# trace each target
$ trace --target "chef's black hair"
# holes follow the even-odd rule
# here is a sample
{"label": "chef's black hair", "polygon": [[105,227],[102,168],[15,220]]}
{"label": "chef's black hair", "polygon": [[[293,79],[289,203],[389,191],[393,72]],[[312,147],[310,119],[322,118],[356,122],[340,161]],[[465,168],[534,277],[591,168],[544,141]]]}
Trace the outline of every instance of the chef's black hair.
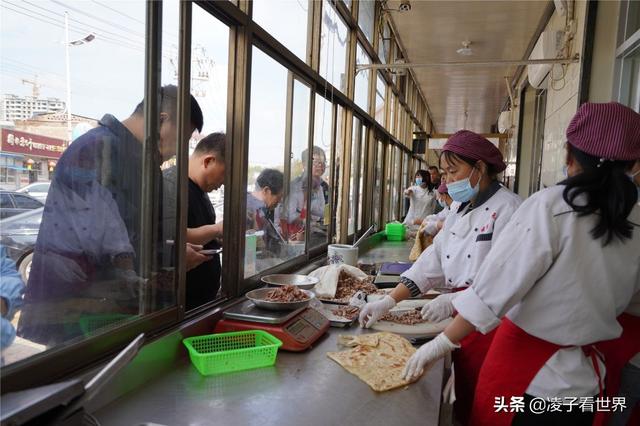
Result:
{"label": "chef's black hair", "polygon": [[[468,164],[474,168],[479,160],[475,159],[455,153],[451,151],[443,151],[441,155],[440,160],[441,161],[443,156],[449,164],[460,162],[463,162]],[[487,167],[487,173],[491,180],[495,180],[499,172],[494,165],[490,164],[485,161],[484,163]]]}
{"label": "chef's black hair", "polygon": [[[563,198],[579,216],[586,216],[592,214],[598,215],[598,222],[590,232],[594,239],[604,238],[603,245],[607,245],[615,238],[622,240],[632,238],[633,225],[627,219],[638,198],[636,187],[626,174],[627,170],[633,165],[634,161],[618,161],[602,160],[567,144],[568,154],[576,160],[582,168],[582,172],[559,183],[565,186],[563,193]],[[585,195],[586,203],[577,200],[583,194]]]}
{"label": "chef's black hair", "polygon": [[427,185],[427,187],[430,191],[434,189],[434,185],[431,179],[430,174],[425,170],[421,169],[416,171],[415,175],[420,175],[422,179],[422,182]]}

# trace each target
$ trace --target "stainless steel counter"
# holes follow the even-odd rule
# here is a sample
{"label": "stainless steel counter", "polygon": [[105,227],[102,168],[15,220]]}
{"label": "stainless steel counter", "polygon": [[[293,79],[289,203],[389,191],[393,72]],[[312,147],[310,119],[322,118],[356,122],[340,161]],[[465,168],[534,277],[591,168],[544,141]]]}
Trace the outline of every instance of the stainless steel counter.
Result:
{"label": "stainless steel counter", "polygon": [[384,425],[437,425],[438,421],[443,375],[442,359],[416,383],[408,387],[378,394],[326,356],[326,352],[337,350],[336,340],[339,333],[358,334],[363,332],[358,326],[350,329],[332,329],[316,346],[302,353],[279,352],[275,366],[247,371],[207,377],[201,376],[186,358],[174,371],[150,382],[140,389],[125,396],[98,411],[95,415],[102,425],[133,425],[150,422],[166,425],[306,425],[352,425],[365,424],[369,426]]}
{"label": "stainless steel counter", "polygon": [[[151,422],[163,425],[303,425],[307,426],[324,425],[437,425],[439,420],[440,400],[444,371],[444,361],[439,361],[416,383],[408,387],[378,394],[326,356],[326,352],[339,350],[336,343],[339,334],[358,334],[367,332],[356,326],[348,329],[334,328],[311,349],[303,353],[279,352],[275,366],[248,371],[205,377],[200,375],[185,356],[178,360],[175,369],[158,377],[98,410],[94,414],[102,425],[134,425]],[[406,261],[413,242],[396,242],[380,241],[360,256],[360,261],[366,263],[381,263],[387,261]],[[179,350],[187,353],[181,344]]]}
{"label": "stainless steel counter", "polygon": [[383,240],[367,250],[361,253],[358,260],[363,263],[373,263],[380,264],[384,262],[408,262],[410,251],[414,244],[414,240],[402,241],[389,241]]}

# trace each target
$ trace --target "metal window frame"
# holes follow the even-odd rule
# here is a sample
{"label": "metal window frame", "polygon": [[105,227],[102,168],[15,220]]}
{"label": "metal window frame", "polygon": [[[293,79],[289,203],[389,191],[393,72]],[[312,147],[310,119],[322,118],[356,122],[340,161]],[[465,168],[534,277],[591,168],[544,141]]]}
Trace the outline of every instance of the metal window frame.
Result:
{"label": "metal window frame", "polygon": [[[146,332],[150,338],[182,320],[182,313],[177,301],[176,306],[153,312],[148,312],[146,307],[142,306],[145,315],[123,326],[98,335],[61,345],[3,367],[0,373],[3,394],[49,383],[80,372],[85,368],[97,365],[117,352],[141,332]],[[153,184],[152,168],[157,163],[150,148],[156,147],[159,133],[159,100],[161,52],[162,2],[148,1],[146,5],[146,18],[145,75],[152,78],[145,78],[145,136],[143,146],[143,159],[142,170],[144,178],[143,188]],[[186,33],[190,34],[191,26],[187,19],[189,4],[181,2],[180,17],[180,48],[184,50]],[[144,236],[143,251],[147,256],[155,251],[149,248],[153,243],[151,234]],[[149,259],[145,259],[141,265],[141,271],[148,279],[153,265]],[[190,62],[190,53],[183,50],[179,56],[183,62]],[[153,215],[154,211],[143,205],[141,216]],[[184,290],[176,277],[178,299]],[[143,201],[148,201],[155,194],[143,192]],[[150,229],[151,224],[144,222],[142,229]],[[180,274],[185,265],[180,265],[176,275]],[[46,362],[47,372],[43,374],[42,367]],[[183,206],[178,205],[179,214]],[[180,70],[186,69],[181,63]],[[180,259],[177,252],[175,258]]]}

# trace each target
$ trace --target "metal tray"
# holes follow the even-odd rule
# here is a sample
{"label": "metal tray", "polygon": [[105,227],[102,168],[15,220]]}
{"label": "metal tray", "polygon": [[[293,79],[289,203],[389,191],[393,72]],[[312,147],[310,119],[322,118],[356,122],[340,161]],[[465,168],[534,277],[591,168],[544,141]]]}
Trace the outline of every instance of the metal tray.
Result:
{"label": "metal tray", "polygon": [[319,282],[318,278],[305,275],[289,274],[272,274],[261,277],[261,281],[267,284],[272,286],[295,285],[301,289],[310,290]]}
{"label": "metal tray", "polygon": [[274,290],[271,288],[263,288],[261,289],[257,289],[246,293],[246,297],[250,300],[257,306],[264,309],[280,311],[281,310],[292,310],[306,307],[313,298],[315,298],[315,294],[308,290],[300,290],[307,294],[308,298],[307,300],[292,302],[273,302],[264,300],[269,292]]}
{"label": "metal tray", "polygon": [[333,314],[332,309],[341,306],[341,305],[326,303],[322,303],[323,307],[321,312],[330,322],[330,326],[335,327],[349,327],[353,325],[358,319],[358,315],[355,315],[353,319],[350,320]]}

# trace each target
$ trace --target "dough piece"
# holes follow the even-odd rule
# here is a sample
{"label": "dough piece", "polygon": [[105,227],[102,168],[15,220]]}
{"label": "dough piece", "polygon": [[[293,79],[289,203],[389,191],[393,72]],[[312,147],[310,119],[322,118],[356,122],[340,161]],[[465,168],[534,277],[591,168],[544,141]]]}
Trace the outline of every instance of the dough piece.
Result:
{"label": "dough piece", "polygon": [[[402,374],[407,361],[412,354],[416,351],[406,338],[390,333],[383,332],[358,336],[354,336],[350,344],[356,343],[355,347],[347,351],[327,353],[328,357],[334,360],[348,371],[356,376],[369,385],[374,391],[381,392],[405,386],[412,382],[403,379]],[[377,345],[370,345],[377,340]]]}

